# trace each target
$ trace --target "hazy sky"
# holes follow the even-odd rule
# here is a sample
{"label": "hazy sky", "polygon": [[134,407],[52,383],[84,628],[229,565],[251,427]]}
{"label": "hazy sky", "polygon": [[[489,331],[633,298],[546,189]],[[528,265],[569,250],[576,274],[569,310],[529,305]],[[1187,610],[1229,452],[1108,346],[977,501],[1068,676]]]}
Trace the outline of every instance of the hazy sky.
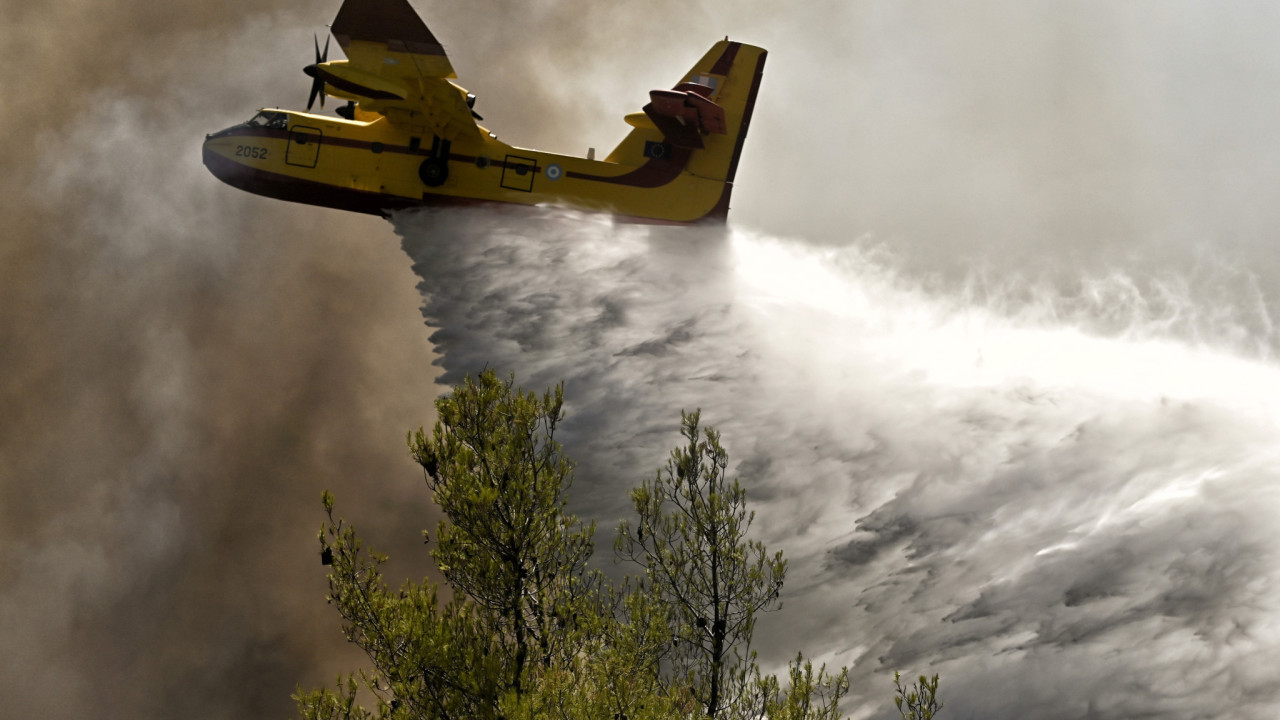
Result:
{"label": "hazy sky", "polygon": [[[769,658],[802,649],[857,668],[859,708],[881,713],[892,669],[942,671],[956,716],[1134,717],[1138,707],[1162,717],[1275,716],[1278,556],[1274,531],[1277,265],[1274,256],[1280,11],[1263,2],[885,2],[740,3],[414,2],[447,51],[488,126],[508,142],[569,153],[612,147],[650,88],[667,86],[724,34],[771,50],[735,193],[732,233],[665,233],[569,217],[519,227],[471,214],[378,220],[249,197],[215,181],[198,162],[202,135],[247,118],[260,106],[304,104],[312,37],[334,18],[339,2],[0,3],[7,32],[0,114],[5,229],[0,250],[0,693],[14,717],[279,717],[291,714],[293,687],[324,682],[359,659],[342,641],[315,555],[323,487],[408,577],[428,572],[418,530],[434,523],[427,496],[402,446],[403,432],[427,421],[437,367],[420,306],[434,325],[449,374],[489,364],[541,382],[571,378],[570,449],[584,464],[574,503],[601,516],[603,545],[625,489],[650,472],[676,438],[679,408],[702,404],[720,426],[761,511],[758,531],[794,559],[786,610],[761,629]],[[482,248],[500,249],[508,264],[478,263]]]}

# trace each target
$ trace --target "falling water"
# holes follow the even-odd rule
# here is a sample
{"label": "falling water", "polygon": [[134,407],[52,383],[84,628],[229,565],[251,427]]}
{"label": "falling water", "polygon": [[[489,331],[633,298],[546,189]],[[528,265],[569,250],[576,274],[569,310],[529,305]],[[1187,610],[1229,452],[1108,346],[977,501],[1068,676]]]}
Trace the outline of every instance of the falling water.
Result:
{"label": "falling water", "polygon": [[1229,711],[1245,718],[1274,716],[1280,635],[1277,428],[1280,411],[1280,368],[1265,358],[1267,321],[1246,283],[1214,290],[1236,295],[1233,308],[1206,307],[1193,284],[1114,273],[1101,279],[1080,278],[1071,292],[1041,285],[974,292],[975,285],[925,286],[896,271],[892,256],[864,242],[833,251],[740,230],[679,230],[624,226],[565,213],[538,214],[410,213],[395,219],[406,251],[412,256],[447,382],[486,366],[514,373],[528,389],[566,381],[568,422],[562,440],[579,463],[574,508],[608,528],[627,511],[626,491],[653,472],[678,439],[679,411],[701,407],[707,423],[720,427],[757,516],[755,533],[791,560],[783,610],[761,623],[759,646],[766,663],[779,664],[797,651],[852,668],[855,717],[884,716],[891,672],[939,672],[956,717],[1203,717]]}

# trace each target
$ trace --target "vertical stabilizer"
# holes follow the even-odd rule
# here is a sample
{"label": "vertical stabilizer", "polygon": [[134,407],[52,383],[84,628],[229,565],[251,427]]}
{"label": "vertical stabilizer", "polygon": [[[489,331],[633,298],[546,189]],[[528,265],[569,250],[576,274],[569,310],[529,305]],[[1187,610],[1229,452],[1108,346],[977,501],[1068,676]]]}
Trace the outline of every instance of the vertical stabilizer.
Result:
{"label": "vertical stabilizer", "polygon": [[651,90],[650,101],[641,112],[628,115],[626,119],[635,129],[606,157],[609,162],[638,166],[658,160],[681,164],[685,171],[699,177],[725,182],[724,196],[712,215],[722,217],[728,208],[728,200],[762,76],[767,52],[761,48],[727,40],[715,44],[671,90]]}

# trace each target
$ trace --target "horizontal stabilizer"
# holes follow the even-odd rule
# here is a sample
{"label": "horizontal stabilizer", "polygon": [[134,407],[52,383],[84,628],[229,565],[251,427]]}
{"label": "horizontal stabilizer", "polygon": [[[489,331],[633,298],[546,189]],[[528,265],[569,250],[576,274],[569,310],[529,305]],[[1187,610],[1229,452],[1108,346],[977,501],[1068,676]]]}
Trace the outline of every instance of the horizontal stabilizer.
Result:
{"label": "horizontal stabilizer", "polygon": [[727,130],[724,109],[706,96],[711,89],[692,83],[683,83],[674,90],[654,90],[650,92],[651,102],[643,108],[644,112],[670,143],[676,146],[697,149],[704,148],[702,134],[726,134]]}

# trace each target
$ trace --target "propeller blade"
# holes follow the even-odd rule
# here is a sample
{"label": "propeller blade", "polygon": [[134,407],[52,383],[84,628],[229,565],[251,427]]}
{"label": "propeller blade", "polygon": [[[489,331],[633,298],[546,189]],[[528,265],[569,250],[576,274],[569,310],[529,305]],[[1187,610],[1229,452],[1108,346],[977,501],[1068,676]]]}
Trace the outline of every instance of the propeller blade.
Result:
{"label": "propeller blade", "polygon": [[324,108],[325,90],[325,82],[316,69],[318,65],[327,61],[327,54],[329,47],[329,40],[328,36],[322,53],[318,41],[318,36],[313,34],[313,42],[315,57],[315,64],[305,67],[303,72],[314,79],[311,88],[306,109],[310,112],[318,96],[321,108]]}
{"label": "propeller blade", "polygon": [[324,81],[318,77],[312,84],[309,97],[307,104],[307,111],[311,110],[318,95],[321,102],[321,106],[323,109],[323,93]]}

